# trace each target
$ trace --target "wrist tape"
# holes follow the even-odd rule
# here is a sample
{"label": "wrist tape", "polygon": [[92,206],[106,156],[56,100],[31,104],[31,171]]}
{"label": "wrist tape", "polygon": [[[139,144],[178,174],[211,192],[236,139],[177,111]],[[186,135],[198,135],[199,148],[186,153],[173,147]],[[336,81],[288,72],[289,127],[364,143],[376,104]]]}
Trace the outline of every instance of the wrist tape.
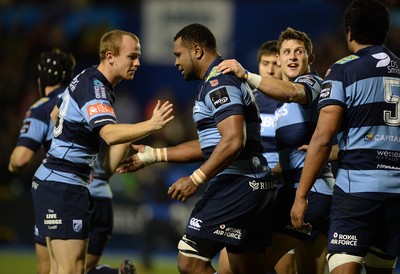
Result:
{"label": "wrist tape", "polygon": [[168,161],[167,152],[167,148],[155,148],[155,149],[150,146],[145,146],[145,148],[144,152],[138,152],[137,155],[142,162],[144,166],[147,166],[156,162],[166,162]]}
{"label": "wrist tape", "polygon": [[193,182],[196,186],[199,186],[207,181],[207,177],[205,175],[201,170],[200,168],[196,170],[190,176],[190,177]]}
{"label": "wrist tape", "polygon": [[246,81],[252,89],[257,89],[261,82],[262,78],[260,75],[249,72],[246,69],[245,73],[245,77],[244,77]]}

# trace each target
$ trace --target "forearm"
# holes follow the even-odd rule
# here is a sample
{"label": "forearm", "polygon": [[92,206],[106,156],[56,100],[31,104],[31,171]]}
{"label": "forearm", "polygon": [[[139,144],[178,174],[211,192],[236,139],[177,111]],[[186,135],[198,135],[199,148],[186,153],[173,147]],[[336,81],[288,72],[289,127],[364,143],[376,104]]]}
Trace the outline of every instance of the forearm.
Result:
{"label": "forearm", "polygon": [[99,133],[103,140],[109,145],[113,145],[125,143],[132,142],[145,137],[151,133],[160,129],[153,126],[149,120],[134,124],[107,124],[101,128]]}
{"label": "forearm", "polygon": [[302,104],[307,103],[307,99],[304,86],[300,84],[296,84],[292,82],[275,79],[271,77],[263,77],[260,82],[258,86],[258,90],[259,90],[270,97],[278,101],[283,102],[296,102]]}
{"label": "forearm", "polygon": [[227,139],[223,137],[215,148],[209,159],[205,162],[203,164],[200,168],[209,180],[210,179],[218,174],[232,164],[239,154],[244,147],[244,143],[240,142],[240,139],[237,138]]}
{"label": "forearm", "polygon": [[125,143],[121,144],[115,145],[109,147],[108,150],[109,150],[106,156],[103,163],[103,167],[107,173],[111,176],[115,171],[121,162],[123,160],[126,158],[130,147],[130,143]]}
{"label": "forearm", "polygon": [[178,146],[169,147],[167,148],[167,152],[168,162],[177,163],[183,163],[198,162],[204,160],[204,158],[201,150],[199,141],[197,140],[193,140],[177,145]]}
{"label": "forearm", "polygon": [[30,164],[34,154],[34,151],[31,150],[26,147],[20,146],[16,146],[18,147],[15,147],[10,157],[8,168],[10,172],[14,172],[16,173],[24,171]]}

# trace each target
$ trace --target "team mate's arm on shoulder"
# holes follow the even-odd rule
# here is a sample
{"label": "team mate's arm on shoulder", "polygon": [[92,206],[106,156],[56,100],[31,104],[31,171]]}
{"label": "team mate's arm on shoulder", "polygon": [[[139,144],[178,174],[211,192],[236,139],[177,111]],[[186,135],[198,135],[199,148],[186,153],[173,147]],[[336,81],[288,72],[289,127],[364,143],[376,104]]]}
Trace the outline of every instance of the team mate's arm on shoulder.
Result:
{"label": "team mate's arm on shoulder", "polygon": [[125,143],[137,140],[146,136],[153,132],[161,129],[169,122],[175,117],[171,115],[172,111],[173,111],[172,107],[173,105],[167,101],[162,104],[159,100],[156,106],[153,111],[153,115],[151,119],[141,122],[134,124],[109,124],[105,125],[100,129],[99,134],[105,142],[109,145],[113,145],[118,144]]}
{"label": "team mate's arm on shoulder", "polygon": [[305,162],[302,172],[301,178],[297,189],[294,203],[292,207],[291,214],[292,223],[294,227],[299,228],[308,226],[309,225],[304,223],[304,215],[307,210],[308,204],[307,198],[311,188],[322,168],[326,163],[331,153],[332,144],[332,140],[338,129],[342,119],[344,111],[342,107],[335,105],[323,107],[320,111],[318,122],[307,151]]}
{"label": "team mate's arm on shoulder", "polygon": [[308,102],[304,86],[300,84],[278,79],[271,77],[262,77],[257,74],[249,72],[243,68],[241,64],[237,60],[233,59],[229,59],[221,62],[217,67],[218,71],[224,74],[229,73],[234,73],[236,77],[237,77],[247,82],[252,89],[257,89],[274,99],[283,102],[296,102],[300,104],[307,104]]}

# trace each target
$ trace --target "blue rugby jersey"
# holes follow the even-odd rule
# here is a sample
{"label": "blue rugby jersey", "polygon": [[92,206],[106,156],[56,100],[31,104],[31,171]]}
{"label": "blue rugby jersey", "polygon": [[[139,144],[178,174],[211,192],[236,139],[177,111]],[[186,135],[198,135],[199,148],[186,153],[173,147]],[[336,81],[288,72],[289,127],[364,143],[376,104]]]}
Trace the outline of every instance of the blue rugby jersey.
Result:
{"label": "blue rugby jersey", "polygon": [[400,75],[400,59],[383,46],[372,46],[359,50],[356,54],[345,57],[331,66],[323,83],[319,104],[319,108],[329,105],[338,105],[344,108],[343,120],[337,136],[339,144],[339,168],[336,183],[343,191],[369,197],[376,196],[370,192],[385,193],[400,193]]}
{"label": "blue rugby jersey", "polygon": [[18,139],[15,146],[23,146],[28,148],[35,152],[43,145],[43,147],[47,152],[50,147],[52,136],[53,125],[50,118],[50,114],[60,97],[65,88],[66,87],[61,87],[54,90],[47,96],[41,98],[30,107],[26,113],[23,122]]}
{"label": "blue rugby jersey", "polygon": [[275,119],[274,114],[279,102],[269,97],[263,93],[258,90],[254,90],[253,93],[258,107],[260,112],[261,124],[261,134],[263,150],[263,154],[267,159],[269,165],[272,169],[279,161],[279,156],[276,148],[275,135]]}
{"label": "blue rugby jersey", "polygon": [[62,103],[59,109],[59,117],[53,131],[53,140],[47,157],[43,163],[34,174],[40,180],[45,180],[54,181],[71,184],[87,185],[92,167],[99,151],[102,140],[98,133],[99,128],[107,124],[116,124],[116,119],[113,107],[115,98],[113,88],[106,78],[94,66],[85,70],[75,77],[62,96]]}
{"label": "blue rugby jersey", "polygon": [[[322,79],[315,74],[311,73],[297,77],[293,82],[301,84],[305,87],[306,95],[308,99],[308,104],[303,105],[296,103],[281,103],[275,112],[276,126],[276,143],[283,175],[285,185],[297,188],[301,175],[306,155],[306,153],[297,149],[302,145],[309,144],[317,123],[318,115],[317,105],[322,83]],[[323,169],[319,177],[314,184],[311,191],[326,194],[331,194],[334,180],[330,165],[328,164]]]}
{"label": "blue rugby jersey", "polygon": [[93,175],[93,179],[90,183],[88,187],[90,193],[92,197],[107,198],[112,198],[113,196],[109,183],[109,178],[108,176],[102,167],[100,162],[99,157],[97,157],[95,162],[94,163],[92,174]]}
{"label": "blue rugby jersey", "polygon": [[253,178],[265,176],[270,174],[266,159],[262,155],[263,149],[261,144],[259,111],[250,87],[232,74],[223,74],[218,72],[216,67],[223,59],[219,57],[211,64],[198,88],[198,92],[193,109],[193,119],[196,124],[200,145],[205,159],[208,159],[221,138],[217,128],[217,124],[226,118],[232,115],[241,115],[245,116],[246,130],[247,137],[245,147],[234,162],[219,174],[239,174],[248,176]]}

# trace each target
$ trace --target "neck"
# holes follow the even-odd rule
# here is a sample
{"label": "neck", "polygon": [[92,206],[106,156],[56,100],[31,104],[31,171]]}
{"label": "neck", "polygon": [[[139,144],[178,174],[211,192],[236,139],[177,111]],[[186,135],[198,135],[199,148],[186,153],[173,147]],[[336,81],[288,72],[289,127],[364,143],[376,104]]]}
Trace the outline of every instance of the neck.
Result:
{"label": "neck", "polygon": [[48,96],[51,92],[60,87],[61,87],[61,84],[56,84],[58,85],[50,86],[46,86],[44,90],[45,96]]}
{"label": "neck", "polygon": [[119,83],[120,81],[121,80],[114,76],[113,76],[112,72],[112,68],[108,66],[103,62],[101,62],[98,66],[97,68],[111,84],[113,87]]}
{"label": "neck", "polygon": [[353,40],[349,44],[349,50],[353,52],[354,53],[355,53],[364,48],[372,46],[374,46],[370,44],[366,45],[360,44]]}
{"label": "neck", "polygon": [[202,65],[200,66],[199,73],[200,79],[203,79],[208,69],[213,62],[219,57],[221,57],[217,54],[210,55],[206,56],[205,56],[203,60],[202,61]]}

